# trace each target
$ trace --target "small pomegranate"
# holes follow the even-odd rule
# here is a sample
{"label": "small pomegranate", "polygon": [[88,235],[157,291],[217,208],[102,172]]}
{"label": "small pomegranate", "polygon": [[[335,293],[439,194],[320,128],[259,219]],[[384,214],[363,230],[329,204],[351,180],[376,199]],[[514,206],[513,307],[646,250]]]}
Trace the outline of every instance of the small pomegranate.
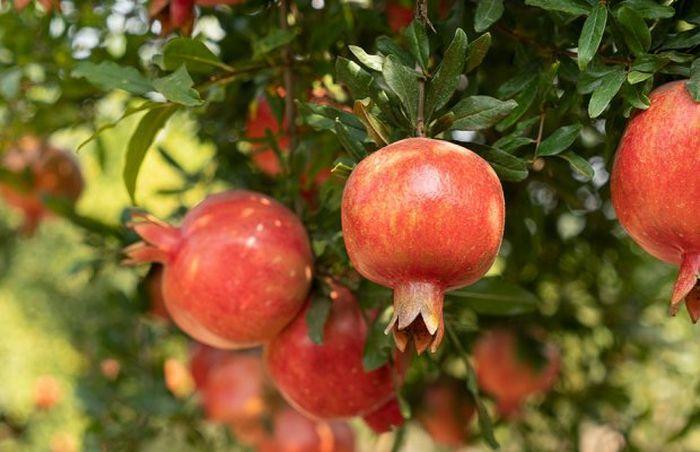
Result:
{"label": "small pomegranate", "polygon": [[[260,97],[250,106],[248,118],[246,124],[246,134],[248,138],[256,140],[264,140],[266,137],[266,131],[269,130],[278,140],[277,144],[282,152],[288,152],[289,140],[287,136],[284,132],[286,127],[286,119],[281,125],[265,97]],[[264,141],[255,144],[253,152],[251,157],[253,162],[263,173],[273,177],[279,175],[282,169],[278,156]]]}
{"label": "small pomegranate", "polygon": [[362,363],[363,351],[368,329],[361,311],[353,295],[347,288],[336,286],[331,295],[332,302],[330,313],[324,328],[323,344],[315,344],[308,336],[306,316],[310,304],[276,337],[267,345],[265,357],[269,374],[285,399],[294,407],[304,414],[317,419],[345,418],[364,415],[376,410],[394,397],[394,373],[398,373],[389,364],[370,372],[365,371]]}
{"label": "small pomegranate", "polygon": [[496,399],[499,412],[504,416],[509,417],[514,416],[526,398],[535,393],[546,391],[554,384],[560,368],[560,358],[558,350],[550,345],[545,346],[543,353],[546,363],[539,369],[524,357],[520,356],[518,339],[512,331],[498,329],[486,332],[479,338],[474,347],[473,356],[479,385]]}
{"label": "small pomegranate", "polygon": [[121,366],[120,362],[116,359],[112,358],[108,358],[100,361],[100,370],[103,376],[107,379],[111,381],[116,380],[119,375],[121,370]]}
{"label": "small pomegranate", "polygon": [[194,392],[194,382],[191,375],[188,370],[186,365],[180,360],[173,358],[168,358],[164,364],[164,374],[165,384],[168,390],[174,395],[179,398],[185,398]]}
{"label": "small pomegranate", "polygon": [[259,452],[355,452],[354,434],[351,428],[344,422],[339,421],[323,422],[312,421],[290,407],[285,407],[275,413],[273,420],[273,435],[262,443],[259,448]]}
{"label": "small pomegranate", "polygon": [[63,394],[61,387],[57,379],[51,375],[42,375],[34,382],[34,406],[39,409],[44,410],[48,410],[52,408],[61,401]]}
{"label": "small pomegranate", "polygon": [[49,146],[32,137],[25,137],[2,156],[1,164],[4,168],[21,177],[27,173],[31,178],[29,187],[18,188],[7,185],[0,185],[0,195],[11,205],[21,210],[24,215],[24,224],[21,231],[29,235],[35,230],[42,218],[49,214],[42,201],[42,197],[48,196],[66,199],[73,203],[79,198],[83,188],[83,181],[78,164],[70,153]]}
{"label": "small pomegranate", "polygon": [[216,349],[200,343],[195,343],[191,349],[190,356],[189,368],[197,389],[202,390],[206,384],[210,371],[227,357],[231,353],[225,350]]}
{"label": "small pomegranate", "polygon": [[145,288],[150,306],[149,313],[154,317],[168,322],[170,318],[162,295],[163,266],[159,264],[154,264],[151,267],[145,279]]}
{"label": "small pomegranate", "polygon": [[417,413],[417,418],[426,431],[430,434],[434,441],[445,446],[458,447],[466,443],[469,433],[469,425],[475,413],[475,408],[471,398],[467,393],[465,383],[449,378],[444,378],[429,385],[423,393],[421,403]]}
{"label": "small pomegranate", "polygon": [[150,216],[140,215],[131,227],[145,240],[126,249],[127,263],[156,262],[163,264],[163,295],[168,312],[175,323],[193,338],[205,344],[226,349],[253,347],[270,339],[292,320],[304,303],[312,277],[312,257],[308,238],[302,224],[292,212],[274,200],[262,194],[241,190],[234,190],[211,196],[188,213],[180,228],[172,227]]}
{"label": "small pomegranate", "polygon": [[411,23],[414,17],[414,6],[412,2],[405,2],[401,0],[391,0],[387,3],[385,11],[388,21],[389,28],[396,33],[400,31]]}
{"label": "small pomegranate", "polygon": [[380,434],[390,431],[395,427],[401,426],[404,422],[404,418],[401,412],[397,399],[394,398],[381,407],[377,410],[363,417],[363,419],[368,426],[376,433]]}
{"label": "small pomegranate", "polygon": [[[700,103],[695,103],[686,88],[686,81],[677,81],[658,88],[650,94],[650,107],[631,119],[619,145],[611,177],[612,202],[620,222],[630,235],[641,247],[652,255],[666,262],[680,266],[680,272],[674,288],[671,300],[671,313],[676,314],[683,300],[698,283],[700,273],[700,167]],[[691,304],[686,304],[692,319],[695,323],[700,316],[700,308]]]}
{"label": "small pomegranate", "polygon": [[429,347],[434,353],[444,334],[442,311],[444,291],[471,284],[481,278],[493,263],[499,249],[504,229],[504,197],[500,181],[488,163],[470,150],[445,141],[423,138],[410,138],[390,144],[361,161],[352,173],[345,187],[342,202],[342,230],[348,254],[355,268],[369,280],[394,289],[394,315],[386,331],[392,330],[398,348],[404,351],[410,339],[414,341],[417,350],[420,354]]}

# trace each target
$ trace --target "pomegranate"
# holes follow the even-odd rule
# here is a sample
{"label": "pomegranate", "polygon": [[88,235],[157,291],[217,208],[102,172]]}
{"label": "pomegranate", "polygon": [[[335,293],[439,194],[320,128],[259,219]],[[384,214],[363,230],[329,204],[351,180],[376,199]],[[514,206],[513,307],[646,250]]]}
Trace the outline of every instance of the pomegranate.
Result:
{"label": "pomegranate", "polygon": [[0,185],[0,195],[11,205],[22,211],[24,215],[24,224],[21,231],[30,235],[36,228],[41,220],[49,213],[43,204],[42,197],[48,196],[66,199],[74,204],[83,190],[83,180],[77,162],[70,153],[49,146],[32,137],[25,137],[2,156],[1,165],[9,171],[21,177],[26,173],[32,178],[28,187],[14,187],[7,185]]}
{"label": "pomegranate", "polygon": [[179,398],[185,398],[194,392],[194,382],[185,364],[179,360],[174,358],[168,358],[164,364],[164,373],[165,385],[172,394]]}
{"label": "pomegranate", "polygon": [[386,6],[385,12],[387,16],[389,28],[395,33],[400,31],[411,23],[414,17],[414,7],[413,2],[405,2],[401,0],[390,0]]}
{"label": "pomegranate", "polygon": [[100,370],[103,376],[107,379],[111,381],[116,380],[119,375],[121,370],[121,366],[120,362],[116,359],[112,358],[108,358],[100,361]]}
{"label": "pomegranate", "polygon": [[195,343],[190,352],[190,357],[189,368],[197,389],[202,390],[205,385],[210,372],[217,364],[225,359],[231,352],[210,347],[203,344]]}
{"label": "pomegranate", "polygon": [[[687,90],[685,81],[677,81],[659,87],[650,94],[650,107],[631,119],[619,145],[611,177],[612,202],[620,222],[630,235],[641,247],[652,255],[666,262],[680,266],[680,272],[671,297],[671,313],[676,314],[683,300],[698,283],[700,272],[700,180],[700,103],[695,103]],[[689,309],[693,321],[697,321],[698,313]]]}
{"label": "pomegranate", "polygon": [[388,364],[371,372],[365,372],[362,362],[363,352],[368,328],[362,313],[353,295],[347,288],[337,286],[331,293],[332,302],[329,316],[324,328],[323,344],[316,344],[309,339],[306,315],[310,304],[276,337],[267,345],[265,357],[269,374],[285,399],[295,408],[312,418],[323,419],[345,418],[364,415],[376,410],[394,397],[394,373],[401,373]]}
{"label": "pomegranate", "polygon": [[376,433],[384,433],[390,431],[395,427],[401,426],[404,422],[404,418],[401,412],[397,399],[394,398],[375,411],[363,417],[363,419],[368,426]]}
{"label": "pomegranate", "polygon": [[163,295],[168,312],[175,323],[196,340],[214,347],[229,349],[252,347],[269,340],[289,322],[303,305],[312,278],[312,257],[308,238],[302,224],[292,212],[274,200],[262,194],[241,190],[233,190],[211,196],[188,213],[179,229],[146,215],[139,215],[131,227],[145,240],[126,249],[127,263],[158,262],[164,265],[163,284]]}
{"label": "pomegranate", "polygon": [[398,348],[403,351],[412,339],[419,354],[429,347],[435,352],[444,334],[442,311],[444,292],[476,282],[491,266],[499,250],[504,228],[504,197],[500,181],[488,163],[470,150],[445,141],[423,138],[410,138],[390,144],[361,161],[352,173],[345,187],[342,202],[342,230],[348,254],[355,268],[369,280],[394,289],[394,315],[386,331],[392,330]]}
{"label": "pomegranate", "polygon": [[61,387],[57,379],[51,375],[42,375],[34,382],[34,406],[39,409],[44,410],[48,410],[52,408],[61,401],[63,395]]}
{"label": "pomegranate", "polygon": [[[256,140],[264,140],[266,136],[266,131],[269,130],[278,139],[277,143],[281,151],[288,152],[289,140],[284,132],[286,127],[286,120],[283,120],[281,125],[265,97],[260,97],[250,106],[248,118],[246,122],[246,133],[248,138]],[[263,173],[273,177],[281,174],[282,168],[276,153],[269,146],[266,142],[261,141],[254,144],[254,149],[251,157],[253,162]]]}
{"label": "pomegranate", "polygon": [[430,434],[434,441],[440,444],[452,447],[459,447],[467,442],[469,431],[469,425],[475,413],[475,408],[464,383],[452,378],[443,378],[427,386],[422,396],[422,400],[417,412],[417,418],[426,431]]}
{"label": "pomegranate", "polygon": [[553,386],[560,368],[560,358],[558,350],[552,345],[545,346],[543,352],[546,363],[539,370],[535,364],[520,356],[518,339],[512,331],[498,329],[484,333],[477,341],[474,347],[473,354],[478,381],[483,390],[493,396],[496,400],[499,412],[504,416],[510,417],[515,415],[523,402],[527,397],[535,393],[546,391]]}
{"label": "pomegranate", "polygon": [[339,421],[324,422],[324,421],[317,422],[307,418],[290,407],[285,407],[275,413],[273,420],[273,434],[262,443],[258,449],[259,452],[355,452],[354,432],[346,423]]}

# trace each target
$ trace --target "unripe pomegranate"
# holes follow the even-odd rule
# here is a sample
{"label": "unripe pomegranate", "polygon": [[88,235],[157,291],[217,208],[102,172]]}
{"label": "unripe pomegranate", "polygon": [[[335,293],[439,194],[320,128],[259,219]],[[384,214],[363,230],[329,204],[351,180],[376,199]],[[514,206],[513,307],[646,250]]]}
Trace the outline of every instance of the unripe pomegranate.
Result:
{"label": "unripe pomegranate", "polygon": [[394,315],[387,330],[392,330],[399,350],[404,350],[409,340],[413,340],[419,353],[429,347],[434,353],[442,339],[444,331],[442,312],[444,291],[471,284],[483,276],[495,259],[503,236],[505,207],[502,187],[495,173],[488,163],[470,150],[445,141],[423,138],[410,138],[390,144],[361,161],[347,181],[342,200],[342,227],[346,248],[354,267],[365,277],[377,283],[394,289]]}
{"label": "unripe pomegranate", "polygon": [[32,137],[25,137],[2,156],[1,166],[20,177],[25,174],[29,175],[31,179],[28,187],[15,187],[8,185],[0,184],[0,195],[11,205],[21,210],[24,216],[23,232],[30,234],[35,230],[42,218],[49,214],[42,201],[42,197],[48,196],[65,199],[75,204],[83,189],[83,181],[78,164],[70,153],[49,146]]}
{"label": "unripe pomegranate", "polygon": [[345,418],[364,415],[376,410],[394,397],[394,375],[395,371],[389,364],[370,372],[365,371],[362,363],[363,351],[368,329],[361,311],[350,291],[338,285],[331,294],[332,302],[329,316],[324,327],[323,344],[316,344],[309,339],[306,315],[310,304],[276,337],[267,345],[265,354],[268,372],[283,396],[294,407],[311,418],[324,419]]}
{"label": "unripe pomegranate", "polygon": [[286,407],[275,413],[273,420],[273,435],[262,443],[259,448],[258,452],[355,452],[354,432],[345,422],[337,421],[326,422],[322,421],[318,422],[310,420],[290,407]]}
{"label": "unripe pomegranate", "polygon": [[292,212],[274,200],[262,194],[241,190],[233,190],[210,196],[187,214],[179,229],[144,215],[130,226],[145,240],[127,248],[127,263],[158,262],[164,265],[163,284],[163,295],[168,312],[175,323],[196,340],[211,346],[230,349],[256,346],[270,339],[292,320],[304,303],[312,277],[312,257],[308,239],[302,224]]}
{"label": "unripe pomegranate", "polygon": [[39,409],[48,410],[52,408],[59,403],[62,398],[63,392],[57,379],[51,375],[42,375],[34,382],[34,406]]}
{"label": "unripe pomegranate", "polygon": [[544,346],[543,357],[547,360],[540,368],[523,356],[516,335],[510,331],[498,329],[486,332],[476,342],[473,352],[476,373],[480,387],[496,399],[499,412],[505,417],[514,416],[526,398],[532,394],[549,390],[556,380],[560,366],[560,358],[558,350],[552,345]]}
{"label": "unripe pomegranate", "polygon": [[[666,262],[680,266],[680,272],[674,288],[671,300],[671,313],[676,314],[683,300],[698,282],[700,272],[700,180],[700,104],[694,101],[687,90],[685,81],[677,81],[658,88],[650,94],[650,107],[634,116],[630,121],[619,145],[611,178],[612,201],[620,222],[630,235],[641,247],[654,256]],[[689,310],[694,322],[700,313]]]}
{"label": "unripe pomegranate", "polygon": [[380,434],[390,431],[395,427],[401,426],[404,422],[404,418],[401,412],[397,399],[394,398],[375,411],[364,416],[363,419],[368,426],[376,433]]}
{"label": "unripe pomegranate", "polygon": [[[286,119],[281,125],[264,96],[260,98],[250,105],[249,114],[246,123],[246,134],[248,138],[256,140],[262,140],[266,139],[266,131],[269,130],[277,139],[277,145],[282,152],[288,152],[289,140],[287,136],[284,132],[286,128]],[[273,149],[265,142],[255,143],[251,158],[253,162],[261,171],[269,176],[276,176],[280,174],[282,169],[279,159]]]}
{"label": "unripe pomegranate", "polygon": [[417,412],[417,418],[426,431],[430,434],[434,441],[440,444],[453,447],[459,447],[466,443],[469,433],[469,425],[475,413],[475,408],[464,383],[454,379],[443,378],[427,386],[422,396],[421,402]]}

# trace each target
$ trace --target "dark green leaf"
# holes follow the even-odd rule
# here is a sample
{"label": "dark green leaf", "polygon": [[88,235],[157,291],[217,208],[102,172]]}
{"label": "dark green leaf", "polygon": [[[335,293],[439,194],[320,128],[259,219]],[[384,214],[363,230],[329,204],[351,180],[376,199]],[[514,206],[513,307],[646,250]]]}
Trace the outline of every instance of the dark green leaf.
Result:
{"label": "dark green leaf", "polygon": [[574,15],[586,15],[590,13],[591,7],[584,1],[580,0],[525,0],[525,4],[538,7],[550,11],[556,11]]}
{"label": "dark green leaf", "polygon": [[518,106],[495,127],[499,131],[503,131],[515,124],[530,108],[536,99],[538,91],[538,79],[534,77],[527,86],[525,86],[515,99]]}
{"label": "dark green leaf", "polygon": [[430,118],[433,112],[440,110],[450,99],[454,93],[458,85],[460,76],[466,61],[466,51],[468,42],[466,35],[462,29],[458,28],[455,33],[454,37],[444,54],[443,60],[428,85],[425,108],[427,117]]}
{"label": "dark green leaf", "polygon": [[588,64],[596,54],[604,33],[607,20],[607,6],[603,3],[599,3],[592,11],[585,21],[578,43],[578,65],[581,70],[585,69]]}
{"label": "dark green leaf", "polygon": [[300,111],[306,115],[307,119],[312,116],[318,116],[311,125],[320,130],[334,130],[336,119],[345,125],[350,128],[363,131],[364,127],[361,121],[359,121],[355,115],[330,105],[324,105],[313,102],[297,102]]}
{"label": "dark green leaf", "polygon": [[621,3],[622,6],[626,6],[634,10],[642,17],[648,19],[664,19],[673,17],[675,13],[673,7],[659,4],[656,0],[626,0]]}
{"label": "dark green leaf", "polygon": [[480,130],[488,128],[494,125],[517,107],[517,103],[513,100],[503,101],[487,96],[471,96],[463,98],[453,109],[454,120],[450,130]]}
{"label": "dark green leaf", "polygon": [[700,45],[700,27],[696,27],[696,28],[673,35],[669,35],[661,48],[665,50],[676,49],[682,49],[694,47]]}
{"label": "dark green leaf", "polygon": [[369,54],[363,49],[357,46],[351,45],[348,48],[362,64],[371,69],[377,71],[381,72],[384,61],[384,57],[380,55],[375,55]]}
{"label": "dark green leaf", "polygon": [[693,60],[691,68],[689,81],[687,83],[687,88],[693,98],[696,102],[700,102],[700,58]]}
{"label": "dark green leaf", "polygon": [[604,76],[600,85],[593,92],[588,107],[588,113],[591,118],[595,118],[599,116],[611,102],[620,89],[626,77],[625,72],[623,67],[618,67],[616,71]]}
{"label": "dark green leaf", "polygon": [[373,79],[370,74],[356,63],[340,56],[336,61],[336,74],[338,81],[346,85],[355,99],[362,99],[370,96]]}
{"label": "dark green leaf", "polygon": [[475,31],[479,32],[483,32],[500,19],[504,11],[503,0],[478,0],[478,2],[475,13],[474,24]]}
{"label": "dark green leaf", "polygon": [[186,67],[183,65],[175,72],[165,77],[157,79],[153,81],[153,87],[165,97],[168,101],[190,107],[200,106],[204,103],[199,96],[198,92],[192,88],[193,82],[187,71]]}
{"label": "dark green leaf", "polygon": [[376,39],[376,49],[386,56],[392,55],[398,58],[405,66],[413,67],[415,61],[410,53],[395,43],[393,40],[386,36],[381,36]]}
{"label": "dark green leaf", "polygon": [[569,148],[580,134],[582,127],[579,123],[574,125],[564,126],[559,128],[546,139],[542,141],[538,149],[537,154],[541,156],[550,156],[558,154]]}
{"label": "dark green leaf", "polygon": [[491,45],[491,37],[490,33],[485,33],[480,36],[474,41],[469,44],[467,48],[467,60],[465,70],[466,73],[470,72],[482,63]]}
{"label": "dark green leaf", "polygon": [[368,372],[378,369],[388,362],[394,347],[393,338],[389,335],[385,334],[384,330],[388,324],[388,311],[385,312],[376,318],[370,327],[368,332],[363,355],[363,368]]}
{"label": "dark green leaf", "polygon": [[527,88],[538,75],[537,71],[532,68],[524,68],[519,70],[517,75],[507,81],[500,86],[497,91],[498,96],[502,98],[510,98],[520,93]]}
{"label": "dark green leaf", "polygon": [[338,138],[338,140],[345,150],[358,162],[368,155],[360,140],[350,134],[347,127],[338,119],[336,118],[334,130]]}
{"label": "dark green leaf", "polygon": [[201,73],[206,74],[211,73],[213,68],[218,68],[226,70],[233,70],[229,66],[221,62],[219,58],[201,41],[187,38],[175,38],[167,43],[163,50],[163,59],[164,69],[171,71],[176,69],[184,64],[190,73]]}
{"label": "dark green leaf", "polygon": [[135,195],[136,181],[144,158],[148,150],[157,134],[179,107],[178,105],[165,105],[161,108],[153,109],[147,112],[141,119],[128,144],[123,173],[123,179],[128,193],[131,199],[132,203],[136,204]]}
{"label": "dark green leaf", "polygon": [[395,56],[389,55],[386,59],[383,68],[383,77],[391,91],[400,99],[409,119],[414,125],[417,117],[419,89],[418,74],[412,69],[403,65]]}
{"label": "dark green leaf", "polygon": [[447,293],[446,298],[451,300],[456,304],[462,304],[480,314],[489,315],[502,315],[507,316],[518,315],[534,311],[538,305],[538,299],[532,293],[517,285],[505,281],[497,277],[482,278],[482,279],[473,285]]}
{"label": "dark green leaf", "polygon": [[153,89],[151,82],[136,69],[132,67],[124,67],[110,61],[105,61],[98,64],[87,62],[80,62],[72,72],[72,76],[78,78],[84,77],[92,84],[104,90],[108,90],[120,89],[138,95],[142,95],[154,90]]}
{"label": "dark green leaf", "polygon": [[645,54],[649,49],[651,45],[651,34],[643,18],[634,10],[626,6],[621,6],[616,12],[616,17],[618,21],[623,29],[623,36],[627,45],[632,52],[637,55]]}
{"label": "dark green leaf", "polygon": [[324,329],[325,324],[330,312],[331,305],[331,301],[328,297],[318,294],[311,297],[311,303],[306,315],[306,320],[308,331],[308,335],[312,342],[319,345],[323,343]]}
{"label": "dark green leaf", "polygon": [[632,107],[640,109],[647,109],[650,105],[650,101],[648,97],[639,90],[641,89],[627,83],[624,83],[621,91],[623,96],[623,97]]}
{"label": "dark green leaf", "polygon": [[296,37],[299,31],[295,30],[285,30],[278,28],[273,28],[268,35],[260,39],[253,41],[253,58],[258,59],[264,56],[272,51],[292,42]]}
{"label": "dark green leaf", "polygon": [[557,155],[566,160],[575,171],[589,179],[593,178],[594,172],[592,167],[588,161],[578,155],[571,152],[567,152]]}
{"label": "dark green leaf", "polygon": [[403,33],[408,45],[409,49],[423,70],[427,72],[428,62],[430,51],[429,42],[425,27],[422,23],[414,19],[409,26],[405,28],[404,33]]}
{"label": "dark green leaf", "polygon": [[516,182],[521,181],[527,178],[528,174],[527,164],[524,160],[514,156],[504,151],[491,146],[475,143],[468,143],[466,146],[480,155],[489,162],[501,179]]}

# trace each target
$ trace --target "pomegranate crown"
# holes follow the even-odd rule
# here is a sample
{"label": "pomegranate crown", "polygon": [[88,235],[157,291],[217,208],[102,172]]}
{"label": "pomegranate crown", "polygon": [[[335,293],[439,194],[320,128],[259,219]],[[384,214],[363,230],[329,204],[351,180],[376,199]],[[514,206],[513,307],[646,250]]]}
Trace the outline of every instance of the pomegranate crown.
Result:
{"label": "pomegranate crown", "polygon": [[137,213],[132,215],[132,219],[126,226],[134,230],[143,240],[128,246],[124,251],[126,257],[123,262],[128,265],[135,265],[152,262],[167,263],[178,247],[181,239],[180,230],[162,221],[151,215],[143,213]]}

